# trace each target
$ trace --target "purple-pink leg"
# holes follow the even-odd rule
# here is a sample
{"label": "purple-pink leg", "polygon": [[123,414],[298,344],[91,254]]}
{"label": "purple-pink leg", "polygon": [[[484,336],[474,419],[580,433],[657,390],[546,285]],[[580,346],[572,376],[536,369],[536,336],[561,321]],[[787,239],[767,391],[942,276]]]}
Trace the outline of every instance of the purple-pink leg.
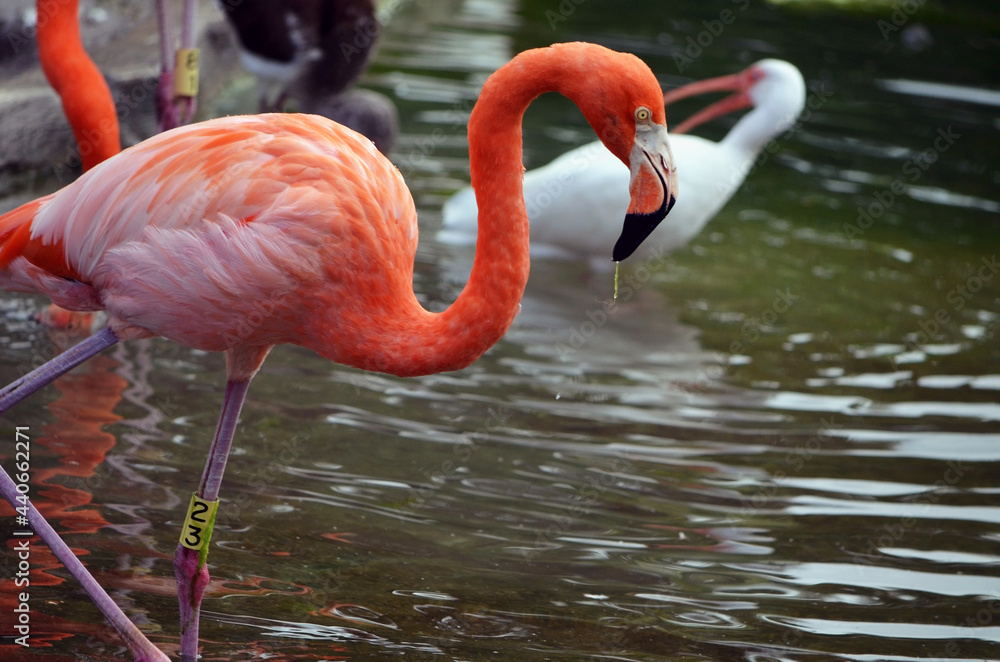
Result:
{"label": "purple-pink leg", "polygon": [[[157,95],[157,106],[159,121],[159,130],[164,131],[192,121],[196,108],[196,97],[177,96],[174,92],[175,63],[172,0],[156,0],[157,18],[159,24],[161,72]],[[183,0],[181,35],[181,48],[188,49],[195,47],[195,19],[196,7],[195,0]]]}
{"label": "purple-pink leg", "polygon": [[[204,547],[199,552],[179,544],[175,553],[174,568],[177,581],[181,628],[181,662],[196,661],[198,652],[200,608],[203,594],[209,582],[210,577],[206,561],[211,534],[211,526],[204,534]],[[235,430],[250,382],[250,378],[238,380],[230,379],[227,383],[221,414],[197,494],[202,500],[211,502],[218,499],[223,475],[231,448]]]}
{"label": "purple-pink leg", "polygon": [[169,658],[151,643],[141,631],[132,623],[121,609],[97,582],[68,546],[37,510],[28,498],[20,493],[11,477],[0,466],[0,492],[5,500],[16,508],[26,508],[27,512],[26,518],[32,529],[52,551],[69,572],[81,585],[106,618],[123,639],[136,660],[140,662],[169,662]]}
{"label": "purple-pink leg", "polygon": [[157,91],[157,109],[160,132],[179,125],[173,103],[173,89],[174,61],[173,57],[174,39],[172,4],[171,0],[156,0],[157,18],[159,33],[161,70],[159,83]]}
{"label": "purple-pink leg", "polygon": [[[137,660],[144,661],[168,661],[168,657],[154,646],[134,625],[92,576],[25,495],[21,494],[8,474],[0,466],[0,492],[5,500],[15,508],[26,508],[28,521],[32,529],[46,544],[80,584],[112,625],[121,635]],[[0,415],[15,404],[101,351],[118,342],[118,338],[108,327],[90,337],[4,388],[0,392]]]}
{"label": "purple-pink leg", "polygon": [[[196,0],[183,0],[181,36],[181,49],[193,49],[195,45],[195,22]],[[175,103],[179,105],[181,117],[180,122],[185,125],[193,120],[196,110],[196,96],[181,96],[175,98]]]}
{"label": "purple-pink leg", "polygon": [[0,390],[0,414],[4,413],[21,400],[53,381],[76,366],[114,344],[120,340],[109,327],[91,336]]}

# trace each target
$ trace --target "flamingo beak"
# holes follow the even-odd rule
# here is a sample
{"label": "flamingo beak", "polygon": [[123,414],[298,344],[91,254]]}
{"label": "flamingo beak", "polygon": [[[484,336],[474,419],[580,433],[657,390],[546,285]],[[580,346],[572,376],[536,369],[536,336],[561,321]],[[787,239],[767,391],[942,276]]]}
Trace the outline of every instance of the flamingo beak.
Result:
{"label": "flamingo beak", "polygon": [[678,187],[676,170],[668,140],[666,127],[658,124],[637,125],[633,148],[629,157],[631,202],[624,220],[623,230],[613,249],[613,261],[620,261],[630,256],[666,216],[675,203]]}
{"label": "flamingo beak", "polygon": [[703,109],[674,128],[673,133],[682,134],[697,126],[722,115],[752,106],[753,102],[748,92],[751,85],[747,75],[744,73],[725,76],[695,82],[670,91],[664,95],[665,106],[678,100],[705,93],[720,91],[735,91],[731,95]]}

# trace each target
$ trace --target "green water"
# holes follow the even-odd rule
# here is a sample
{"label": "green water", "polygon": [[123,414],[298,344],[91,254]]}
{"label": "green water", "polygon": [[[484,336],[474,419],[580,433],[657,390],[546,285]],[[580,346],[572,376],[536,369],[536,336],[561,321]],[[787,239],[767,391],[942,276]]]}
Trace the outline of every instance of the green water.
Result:
{"label": "green water", "polygon": [[[225,481],[202,625],[204,659],[621,660],[1000,660],[1000,378],[998,242],[1000,12],[991,2],[925,3],[893,22],[893,3],[733,2],[479,2],[401,3],[384,30],[379,57],[365,84],[394,97],[404,121],[394,157],[414,193],[422,222],[415,288],[427,306],[441,309],[460,291],[463,256],[433,241],[444,199],[468,182],[463,119],[484,77],[518,51],[558,41],[587,40],[640,54],[667,87],[739,70],[764,56],[786,59],[801,69],[810,91],[807,113],[698,238],[644,278],[634,297],[598,326],[590,316],[611,293],[611,278],[571,263],[534,264],[523,311],[506,337],[480,361],[462,372],[404,380],[343,369],[295,347],[276,348],[253,384]],[[105,358],[6,414],[0,431],[28,425],[33,437],[34,496],[118,602],[171,655],[178,638],[171,560],[188,495],[196,486],[222,395],[223,359],[158,340],[116,346]],[[32,589],[34,658],[118,660],[120,644],[71,579]],[[582,116],[564,99],[548,96],[530,108],[525,121],[525,159],[529,169],[593,138]],[[5,294],[0,373],[5,383],[53,345],[30,318],[43,301]],[[957,86],[927,97],[912,80]],[[699,132],[718,139],[733,122],[722,120]],[[704,103],[691,100],[673,110],[680,119]],[[3,646],[4,660],[26,654]]]}

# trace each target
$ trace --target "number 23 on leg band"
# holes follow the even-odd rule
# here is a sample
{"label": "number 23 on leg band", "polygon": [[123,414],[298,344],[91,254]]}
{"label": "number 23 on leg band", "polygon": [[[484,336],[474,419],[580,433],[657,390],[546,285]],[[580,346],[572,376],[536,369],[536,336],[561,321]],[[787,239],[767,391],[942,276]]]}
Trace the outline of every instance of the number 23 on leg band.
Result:
{"label": "number 23 on leg band", "polygon": [[188,549],[199,551],[208,544],[214,526],[214,522],[219,504],[219,500],[207,501],[202,499],[193,493],[180,537],[180,544]]}

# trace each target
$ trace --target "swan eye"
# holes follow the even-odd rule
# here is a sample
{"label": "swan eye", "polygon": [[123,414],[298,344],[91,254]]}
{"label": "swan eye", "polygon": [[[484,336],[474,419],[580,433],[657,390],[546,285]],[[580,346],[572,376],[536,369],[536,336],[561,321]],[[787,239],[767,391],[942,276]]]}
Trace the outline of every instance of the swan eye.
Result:
{"label": "swan eye", "polygon": [[637,121],[641,122],[645,122],[651,120],[651,112],[648,108],[644,107],[639,107],[635,112],[635,117]]}

